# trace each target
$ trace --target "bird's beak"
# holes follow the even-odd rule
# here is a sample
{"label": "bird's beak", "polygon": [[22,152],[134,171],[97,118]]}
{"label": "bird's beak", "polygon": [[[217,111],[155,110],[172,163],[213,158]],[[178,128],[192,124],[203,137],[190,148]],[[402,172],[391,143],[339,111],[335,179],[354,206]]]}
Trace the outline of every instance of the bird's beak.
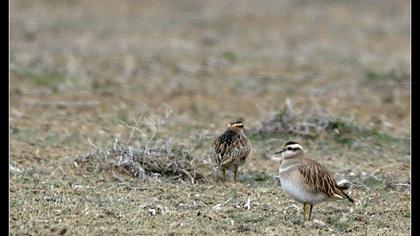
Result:
{"label": "bird's beak", "polygon": [[[283,160],[283,157],[280,157],[278,156],[273,155],[269,158],[274,161],[278,161]],[[274,153],[275,154],[280,154],[285,150],[281,150]]]}
{"label": "bird's beak", "polygon": [[275,154],[280,154],[285,150],[281,150],[274,153]]}

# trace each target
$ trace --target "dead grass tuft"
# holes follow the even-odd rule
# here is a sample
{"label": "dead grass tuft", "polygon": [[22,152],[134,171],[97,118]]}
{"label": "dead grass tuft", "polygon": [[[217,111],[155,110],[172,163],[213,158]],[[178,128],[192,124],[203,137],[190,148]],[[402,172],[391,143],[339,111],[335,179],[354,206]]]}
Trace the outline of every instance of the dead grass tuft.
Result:
{"label": "dead grass tuft", "polygon": [[268,118],[263,122],[262,126],[259,131],[261,133],[288,133],[307,136],[311,136],[315,137],[320,135],[325,132],[334,120],[333,116],[327,111],[311,110],[306,112],[298,111],[294,109],[290,100],[287,100],[285,107],[282,112],[276,114]]}
{"label": "dead grass tuft", "polygon": [[[74,163],[77,168],[83,168],[87,170],[96,172],[105,170],[110,171],[115,177],[117,172],[126,174],[135,178],[162,177],[166,177],[174,180],[179,179],[184,180],[188,180],[192,183],[205,180],[205,175],[198,170],[199,162],[191,154],[184,145],[172,143],[172,138],[160,138],[160,130],[169,116],[168,111],[164,119],[155,115],[145,118],[142,123],[146,123],[149,130],[151,130],[150,135],[146,130],[142,130],[137,127],[137,121],[135,126],[126,125],[133,129],[127,144],[123,144],[117,139],[114,140],[113,147],[109,148],[101,148],[93,144],[95,150],[74,159]],[[133,137],[136,131],[141,134],[137,137]]]}
{"label": "dead grass tuft", "polygon": [[185,156],[178,156],[172,147],[165,149],[161,148],[157,149],[137,148],[135,149],[129,146],[123,146],[117,143],[116,149],[100,150],[96,150],[86,155],[75,158],[74,162],[77,167],[85,168],[89,171],[111,170],[115,175],[114,171],[123,172],[135,178],[146,178],[151,176],[168,177],[172,179],[187,179],[193,183],[203,180],[204,175],[198,171],[196,166],[193,160],[189,161]]}
{"label": "dead grass tuft", "polygon": [[344,144],[350,144],[355,140],[361,140],[367,138],[372,138],[378,142],[384,144],[397,139],[383,132],[384,127],[380,125],[370,127],[357,125],[352,119],[335,115],[324,109],[317,108],[310,110],[306,109],[300,110],[294,109],[290,101],[287,99],[285,107],[282,112],[277,113],[262,122],[262,127],[257,131],[262,134],[287,134],[304,136],[313,138],[317,138],[326,136],[333,138],[336,142]]}

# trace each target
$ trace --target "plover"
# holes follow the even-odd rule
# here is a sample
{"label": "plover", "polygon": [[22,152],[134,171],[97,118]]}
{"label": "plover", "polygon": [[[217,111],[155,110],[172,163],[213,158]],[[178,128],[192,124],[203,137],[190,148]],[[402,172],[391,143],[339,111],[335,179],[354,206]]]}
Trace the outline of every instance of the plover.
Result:
{"label": "plover", "polygon": [[233,171],[234,175],[234,181],[236,182],[238,171],[239,166],[243,165],[248,157],[250,156],[252,149],[251,143],[250,142],[244,133],[244,128],[243,121],[244,120],[240,119],[229,123],[226,131],[215,139],[213,143],[212,149],[210,154],[217,166],[222,171],[223,175],[224,182],[226,178],[226,169]]}
{"label": "plover", "polygon": [[281,150],[274,154],[281,154],[283,160],[279,169],[279,176],[282,188],[295,200],[303,204],[304,221],[308,211],[308,220],[312,219],[311,218],[312,209],[314,205],[327,200],[339,198],[342,199],[346,199],[353,203],[355,201],[343,191],[347,188],[344,186],[339,186],[334,179],[324,167],[319,163],[305,157],[303,147],[298,142],[292,141],[288,141],[283,146]]}

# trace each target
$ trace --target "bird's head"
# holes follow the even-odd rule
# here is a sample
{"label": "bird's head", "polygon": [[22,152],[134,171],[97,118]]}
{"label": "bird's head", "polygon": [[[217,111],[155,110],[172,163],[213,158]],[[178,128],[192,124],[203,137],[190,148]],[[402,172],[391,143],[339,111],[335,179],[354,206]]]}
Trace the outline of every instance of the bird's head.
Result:
{"label": "bird's head", "polygon": [[243,125],[244,119],[238,119],[234,121],[228,123],[228,127],[231,128],[236,129],[242,131],[244,127],[244,123]]}
{"label": "bird's head", "polygon": [[304,153],[304,149],[303,148],[298,142],[294,141],[289,141],[284,144],[283,145],[280,151],[275,152],[274,154],[279,154],[281,155],[283,159],[288,159],[295,158],[300,156]]}

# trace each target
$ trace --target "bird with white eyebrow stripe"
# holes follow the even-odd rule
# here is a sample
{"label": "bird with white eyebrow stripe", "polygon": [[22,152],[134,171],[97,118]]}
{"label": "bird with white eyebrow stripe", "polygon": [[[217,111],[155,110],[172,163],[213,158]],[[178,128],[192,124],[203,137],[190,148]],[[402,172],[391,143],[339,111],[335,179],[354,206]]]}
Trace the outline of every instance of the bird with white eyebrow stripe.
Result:
{"label": "bird with white eyebrow stripe", "polygon": [[281,154],[283,160],[279,169],[279,178],[283,189],[295,200],[303,204],[304,221],[308,211],[308,220],[310,220],[313,206],[326,200],[339,198],[348,200],[353,203],[355,201],[344,192],[346,188],[337,184],[334,179],[322,165],[315,161],[305,157],[303,147],[298,142],[292,141],[288,141],[283,146],[281,150],[274,154]]}
{"label": "bird with white eyebrow stripe", "polygon": [[234,181],[236,182],[237,178],[238,168],[243,165],[250,155],[252,151],[252,146],[250,142],[244,132],[244,122],[242,118],[237,120],[229,123],[227,128],[225,132],[216,138],[213,142],[212,148],[210,154],[217,166],[223,173],[223,182],[226,178],[226,169],[233,170],[234,174]]}

